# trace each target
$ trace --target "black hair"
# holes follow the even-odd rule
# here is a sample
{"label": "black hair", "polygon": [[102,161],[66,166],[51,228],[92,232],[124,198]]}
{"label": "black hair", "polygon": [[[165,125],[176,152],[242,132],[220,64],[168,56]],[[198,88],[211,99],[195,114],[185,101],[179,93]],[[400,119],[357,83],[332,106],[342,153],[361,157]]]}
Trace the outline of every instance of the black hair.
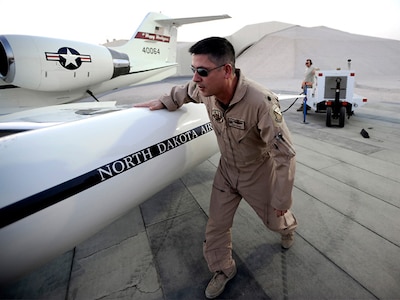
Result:
{"label": "black hair", "polygon": [[219,37],[210,37],[199,41],[190,47],[189,53],[194,54],[203,54],[208,55],[210,60],[217,65],[226,64],[231,64],[234,69],[235,65],[235,51],[232,45],[227,39]]}
{"label": "black hair", "polygon": [[305,60],[310,62],[310,66],[313,64],[311,59],[307,59]]}

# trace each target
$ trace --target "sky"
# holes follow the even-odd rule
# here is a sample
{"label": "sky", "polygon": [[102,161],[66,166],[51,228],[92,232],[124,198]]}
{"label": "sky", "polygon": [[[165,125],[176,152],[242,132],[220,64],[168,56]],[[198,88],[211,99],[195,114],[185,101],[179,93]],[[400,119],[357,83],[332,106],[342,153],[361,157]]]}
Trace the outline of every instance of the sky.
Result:
{"label": "sky", "polygon": [[145,16],[149,11],[160,12],[172,18],[191,17],[227,14],[232,17],[228,19],[183,26],[178,29],[178,41],[193,42],[209,36],[229,36],[247,25],[266,22],[275,21],[308,27],[324,26],[343,31],[356,34],[400,40],[400,0],[302,0],[245,0],[241,1],[221,0],[186,1],[180,0],[152,0],[148,1],[126,0],[101,1],[95,0],[66,1],[42,0],[0,0],[1,15],[0,34],[22,34],[42,36],[81,41],[97,44],[102,44],[115,39],[130,39]]}

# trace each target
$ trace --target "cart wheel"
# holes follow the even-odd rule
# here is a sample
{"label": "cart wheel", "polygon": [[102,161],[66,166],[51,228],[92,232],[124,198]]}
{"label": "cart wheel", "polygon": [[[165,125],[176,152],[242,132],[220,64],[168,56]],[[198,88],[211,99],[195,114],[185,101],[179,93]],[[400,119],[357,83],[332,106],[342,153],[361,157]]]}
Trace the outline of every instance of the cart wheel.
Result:
{"label": "cart wheel", "polygon": [[340,109],[339,120],[339,127],[343,128],[345,124],[346,109],[343,105]]}
{"label": "cart wheel", "polygon": [[331,127],[331,123],[332,111],[332,107],[327,107],[326,110],[326,125],[327,127]]}

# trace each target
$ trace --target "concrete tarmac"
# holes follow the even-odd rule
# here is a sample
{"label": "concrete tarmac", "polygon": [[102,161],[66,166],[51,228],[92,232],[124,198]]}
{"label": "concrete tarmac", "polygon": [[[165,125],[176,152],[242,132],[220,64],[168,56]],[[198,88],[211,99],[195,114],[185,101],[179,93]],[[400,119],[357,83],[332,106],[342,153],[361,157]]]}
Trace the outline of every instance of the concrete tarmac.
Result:
{"label": "concrete tarmac", "polygon": [[[300,101],[283,114],[292,134],[297,153],[297,168],[295,181],[293,210],[299,223],[294,246],[286,251],[281,249],[279,236],[266,228],[245,201],[241,203],[234,219],[233,234],[233,249],[238,268],[238,275],[229,282],[224,293],[217,299],[400,299],[400,92],[398,88],[375,89],[367,83],[356,93],[368,97],[368,103],[355,111],[355,115],[345,121],[345,128],[325,127],[325,114],[310,112],[304,124],[302,113],[296,111]],[[184,176],[91,238],[15,283],[4,288],[0,293],[2,299],[204,299],[204,290],[212,275],[208,270],[202,254],[202,247],[212,181],[220,157],[216,154]],[[172,78],[157,84],[128,89],[102,97],[101,101],[115,98],[122,104],[155,98],[162,92],[168,92],[170,86],[181,83],[185,78]],[[281,101],[282,111],[291,104],[291,100]],[[363,138],[360,133],[364,128],[371,138]],[[279,88],[279,83],[271,82],[272,87]]]}

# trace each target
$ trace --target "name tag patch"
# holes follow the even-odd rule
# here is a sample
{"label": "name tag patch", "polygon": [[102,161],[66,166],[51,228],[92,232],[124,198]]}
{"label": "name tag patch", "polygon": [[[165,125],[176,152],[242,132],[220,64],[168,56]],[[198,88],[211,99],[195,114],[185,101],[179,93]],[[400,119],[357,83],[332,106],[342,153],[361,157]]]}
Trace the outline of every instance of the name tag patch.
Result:
{"label": "name tag patch", "polygon": [[245,121],[243,120],[232,118],[228,118],[228,124],[231,128],[232,127],[242,130],[245,130]]}

